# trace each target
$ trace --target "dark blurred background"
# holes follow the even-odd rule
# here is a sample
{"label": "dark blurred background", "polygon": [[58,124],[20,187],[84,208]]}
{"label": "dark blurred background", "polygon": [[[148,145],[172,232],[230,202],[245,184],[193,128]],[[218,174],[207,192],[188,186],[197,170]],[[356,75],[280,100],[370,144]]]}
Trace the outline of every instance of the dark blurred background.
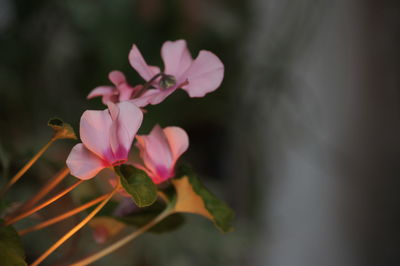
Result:
{"label": "dark blurred background", "polygon": [[[176,232],[159,236],[145,234],[129,245],[94,265],[171,265],[175,266],[198,265],[334,266],[361,265],[400,265],[400,89],[400,2],[396,1],[250,0],[92,0],[36,1],[0,0],[0,157],[2,182],[14,174],[48,139],[51,133],[46,124],[50,117],[59,116],[78,129],[80,115],[87,109],[103,109],[100,99],[86,100],[87,94],[96,86],[109,84],[107,76],[111,70],[122,70],[132,85],[142,81],[129,65],[127,56],[132,44],[136,43],[149,63],[161,66],[160,47],[165,40],[186,39],[194,57],[202,49],[210,50],[220,57],[225,65],[225,77],[221,88],[203,98],[190,98],[181,90],[159,105],[149,107],[140,133],[147,133],[156,124],[182,126],[189,133],[191,145],[184,158],[193,164],[205,184],[236,211],[235,232],[223,236],[204,218],[188,216],[188,223]],[[13,189],[9,201],[28,199],[52,174],[61,168],[74,142],[62,140],[53,146]],[[86,254],[95,247],[90,230],[85,230],[61,247],[44,265],[59,265]],[[76,222],[77,218],[23,237],[28,257],[31,261]],[[69,197],[60,203],[69,209],[76,199]],[[51,217],[60,210],[52,206],[47,215]]]}

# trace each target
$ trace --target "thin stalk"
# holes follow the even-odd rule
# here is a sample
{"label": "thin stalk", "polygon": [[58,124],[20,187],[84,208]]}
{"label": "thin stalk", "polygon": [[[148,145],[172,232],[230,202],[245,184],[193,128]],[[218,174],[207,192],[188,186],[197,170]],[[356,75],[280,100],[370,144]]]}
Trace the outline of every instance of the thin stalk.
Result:
{"label": "thin stalk", "polygon": [[22,230],[18,231],[19,235],[21,236],[26,234],[30,232],[36,231],[42,229],[58,222],[66,219],[84,210],[89,208],[105,199],[110,194],[105,194],[74,209],[55,217],[38,224]]}
{"label": "thin stalk", "polygon": [[61,182],[63,180],[67,177],[69,173],[69,169],[65,166],[63,169],[58,172],[55,176],[50,179],[48,183],[45,184],[37,194],[21,206],[20,211],[24,211],[30,208],[36,204]]}
{"label": "thin stalk", "polygon": [[79,180],[71,186],[61,192],[60,193],[41,204],[26,212],[20,214],[13,218],[6,220],[5,225],[9,225],[14,223],[38,211],[54,202],[68,193],[74,189],[85,180]]}
{"label": "thin stalk", "polygon": [[4,193],[22,177],[26,172],[41,156],[50,146],[57,138],[53,138],[55,137],[51,138],[49,142],[43,146],[33,158],[25,164],[25,166],[20,169],[10,180],[0,192],[0,197],[4,195]]}
{"label": "thin stalk", "polygon": [[88,265],[92,263],[113,252],[123,246],[137,237],[161,221],[168,216],[174,212],[169,208],[165,209],[161,214],[151,221],[142,227],[123,238],[94,254],[81,260],[70,265],[68,266],[83,266]]}
{"label": "thin stalk", "polygon": [[147,90],[148,90],[154,81],[159,77],[165,74],[161,72],[159,73],[154,76],[142,86],[142,88],[133,95],[134,99],[135,97],[139,97],[142,94]]}
{"label": "thin stalk", "polygon": [[62,237],[47,250],[34,262],[29,266],[36,266],[39,264],[55,251],[55,250],[71,237],[85,225],[105,206],[112,197],[120,188],[120,184],[118,184],[110,194],[84,219],[74,227]]}

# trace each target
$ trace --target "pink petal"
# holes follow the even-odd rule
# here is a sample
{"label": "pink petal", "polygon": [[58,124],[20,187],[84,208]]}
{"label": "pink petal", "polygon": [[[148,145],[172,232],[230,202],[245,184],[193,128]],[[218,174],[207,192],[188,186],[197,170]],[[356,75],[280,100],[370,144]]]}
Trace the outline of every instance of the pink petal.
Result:
{"label": "pink petal", "polygon": [[73,175],[80,179],[86,180],[92,178],[98,174],[102,169],[106,167],[103,160],[89,150],[82,144],[78,144],[73,147],[67,159],[66,163],[72,175]]}
{"label": "pink petal", "polygon": [[102,96],[102,102],[105,104],[110,101],[114,101],[113,96],[115,95],[116,91],[114,87],[108,86],[99,86],[92,90],[87,97],[87,99],[93,99],[91,98]]}
{"label": "pink petal", "polygon": [[145,136],[140,136],[138,139],[138,143],[142,143],[142,147],[141,154],[146,167],[154,173],[157,174],[165,174],[164,171],[167,170],[169,171],[172,167],[173,160],[172,155],[168,141],[162,129],[158,124],[152,130],[149,135]]}
{"label": "pink petal", "polygon": [[83,143],[87,148],[101,158],[107,160],[112,160],[113,155],[112,154],[110,144],[110,130],[112,123],[112,121],[108,110],[98,111],[89,110],[84,112],[81,118],[80,123],[80,136]]}
{"label": "pink petal", "polygon": [[224,67],[222,63],[218,57],[211,52],[202,50],[187,71],[183,74],[188,80],[189,84],[182,87],[187,91],[190,97],[203,97],[207,93],[211,92],[217,89],[220,85],[223,79],[224,73]]}
{"label": "pink petal", "polygon": [[129,85],[126,80],[125,76],[122,72],[118,71],[113,71],[109,73],[109,78],[116,87],[119,94],[118,102],[125,101],[126,101],[130,99],[132,94],[134,90],[134,88],[130,86]]}
{"label": "pink petal", "polygon": [[111,117],[112,121],[116,120],[118,118],[119,114],[120,111],[118,106],[116,104],[112,103],[108,103],[108,110]]}
{"label": "pink petal", "polygon": [[163,59],[165,67],[164,71],[166,74],[173,75],[177,80],[177,81],[181,82],[184,80],[180,80],[181,75],[189,68],[193,61],[189,51],[185,40],[178,40],[174,42],[168,41],[164,43],[161,49],[161,55]]}
{"label": "pink petal", "polygon": [[146,144],[145,140],[146,136],[142,136],[138,135],[136,137],[137,140],[136,145],[139,150],[140,156],[137,157],[133,159],[133,163],[132,163],[135,167],[144,171],[151,177],[155,175],[156,174],[156,170],[152,163],[151,159],[148,156],[146,148]]}
{"label": "pink petal", "polygon": [[136,89],[130,86],[126,83],[125,83],[118,85],[119,95],[119,102],[126,101],[127,101],[131,98],[132,94],[135,90]]}
{"label": "pink petal", "polygon": [[163,129],[165,135],[169,143],[171,151],[172,152],[173,164],[175,164],[179,157],[188,149],[189,143],[188,135],[187,134],[182,128],[178,127],[167,127]]}
{"label": "pink petal", "polygon": [[170,87],[172,88],[166,89],[168,90],[155,89],[151,89],[147,91],[137,98],[132,99],[129,101],[135,104],[135,105],[139,107],[143,107],[149,104],[155,105],[160,103],[161,102],[178,88]]}
{"label": "pink petal", "polygon": [[132,67],[138,72],[141,77],[147,81],[151,79],[151,78],[158,73],[154,73],[155,69],[155,68],[148,65],[145,61],[142,55],[138,49],[136,45],[133,45],[131,50],[129,54],[129,61]]}
{"label": "pink petal", "polygon": [[119,87],[117,86],[123,83],[126,83],[126,79],[124,74],[122,72],[118,71],[111,71],[108,76],[111,82],[117,87]]}
{"label": "pink petal", "polygon": [[115,156],[115,160],[127,160],[129,151],[135,136],[142,122],[143,114],[139,108],[135,105],[129,102],[122,102],[116,105],[109,103],[109,108],[111,116],[113,120],[110,134],[111,134],[110,142],[113,152]]}
{"label": "pink petal", "polygon": [[109,95],[113,95],[115,90],[114,87],[108,86],[99,86],[92,90],[87,97],[87,99],[89,99],[100,96]]}
{"label": "pink petal", "polygon": [[152,73],[153,73],[157,74],[161,72],[159,67],[157,66],[149,66],[150,70],[151,68]]}

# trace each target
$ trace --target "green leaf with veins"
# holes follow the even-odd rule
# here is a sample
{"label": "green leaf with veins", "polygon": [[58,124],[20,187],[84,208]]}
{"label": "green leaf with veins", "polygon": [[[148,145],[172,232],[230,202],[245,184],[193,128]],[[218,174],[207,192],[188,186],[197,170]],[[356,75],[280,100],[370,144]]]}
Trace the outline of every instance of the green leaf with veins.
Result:
{"label": "green leaf with veins", "polygon": [[228,232],[233,230],[232,225],[231,226],[234,215],[233,210],[227,205],[212,194],[199,180],[196,174],[192,171],[190,167],[184,165],[178,169],[176,177],[171,181],[174,186],[177,194],[176,202],[173,209],[177,212],[192,213],[201,215],[209,219],[214,222],[215,226],[223,232]]}
{"label": "green leaf with veins", "polygon": [[157,187],[150,178],[145,172],[130,165],[122,165],[114,168],[120,177],[122,187],[123,187],[128,194],[130,194],[135,203],[139,207],[144,207],[148,206],[152,204],[156,201],[157,197]]}

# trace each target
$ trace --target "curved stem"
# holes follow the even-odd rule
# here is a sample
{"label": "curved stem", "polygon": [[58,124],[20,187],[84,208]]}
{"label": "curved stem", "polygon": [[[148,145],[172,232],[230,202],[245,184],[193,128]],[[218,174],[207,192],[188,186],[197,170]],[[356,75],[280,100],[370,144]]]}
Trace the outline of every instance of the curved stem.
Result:
{"label": "curved stem", "polygon": [[160,191],[157,191],[158,196],[168,205],[168,204],[170,201],[164,192],[163,192],[159,190]]}
{"label": "curved stem", "polygon": [[142,88],[136,92],[133,96],[134,98],[138,97],[142,94],[147,90],[148,90],[154,81],[159,77],[165,74],[161,72],[159,73],[154,76],[148,81],[144,84]]}
{"label": "curved stem", "polygon": [[74,227],[62,237],[47,250],[35,261],[29,266],[36,266],[42,262],[44,260],[51,254],[60,246],[71,237],[85,225],[105,206],[112,197],[120,188],[120,184],[118,184],[114,189],[89,215]]}
{"label": "curved stem", "polygon": [[14,223],[36,212],[49,205],[55,201],[62,197],[74,189],[85,180],[79,180],[71,186],[61,192],[55,196],[51,198],[43,203],[28,211],[20,214],[13,218],[6,220],[5,225],[9,225]]}
{"label": "curved stem", "polygon": [[68,266],[83,266],[88,265],[92,263],[113,252],[126,244],[134,239],[141,234],[145,232],[153,226],[155,225],[171,214],[173,213],[173,209],[167,208],[159,215],[154,219],[142,227],[116,242],[94,254],[81,260],[70,265]]}
{"label": "curved stem", "polygon": [[42,147],[35,156],[22,167],[10,180],[0,192],[0,197],[4,195],[4,193],[22,177],[26,172],[40,157],[50,146],[57,138],[53,138],[55,137],[51,138],[49,142]]}
{"label": "curved stem", "polygon": [[48,220],[28,228],[22,230],[18,232],[20,236],[24,235],[30,232],[39,230],[49,226],[53,224],[68,218],[84,210],[89,208],[105,199],[110,194],[105,194],[74,209],[60,215]]}
{"label": "curved stem", "polygon": [[37,194],[21,206],[19,211],[24,211],[30,208],[36,204],[61,182],[63,180],[67,177],[69,173],[69,169],[65,166],[63,169],[59,171],[56,175],[51,178],[48,183],[45,184]]}

